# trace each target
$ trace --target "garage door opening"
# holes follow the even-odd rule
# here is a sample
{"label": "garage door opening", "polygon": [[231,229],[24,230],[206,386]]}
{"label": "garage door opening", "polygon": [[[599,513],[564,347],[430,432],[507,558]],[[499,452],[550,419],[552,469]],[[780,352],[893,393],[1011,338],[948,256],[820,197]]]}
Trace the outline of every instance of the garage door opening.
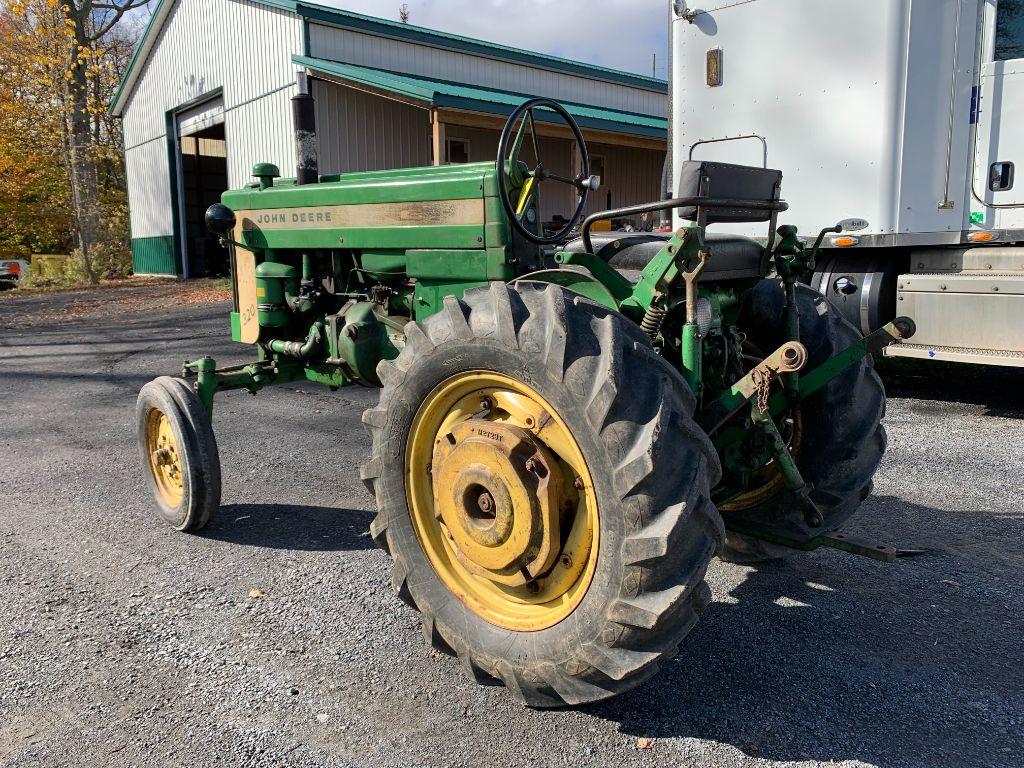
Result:
{"label": "garage door opening", "polygon": [[227,153],[222,100],[216,99],[193,108],[178,115],[179,151],[179,172],[183,273],[187,278],[225,276],[229,274],[229,257],[226,249],[206,230],[204,216],[207,208],[220,200],[221,195],[228,187]]}

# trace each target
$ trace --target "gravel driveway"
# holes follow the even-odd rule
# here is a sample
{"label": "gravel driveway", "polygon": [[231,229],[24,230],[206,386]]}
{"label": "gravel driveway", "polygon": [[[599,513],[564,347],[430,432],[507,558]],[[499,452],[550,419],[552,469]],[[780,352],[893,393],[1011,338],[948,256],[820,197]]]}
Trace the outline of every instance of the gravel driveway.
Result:
{"label": "gravel driveway", "polygon": [[[0,333],[0,763],[13,766],[606,766],[1006,766],[1024,766],[1024,557],[1021,545],[1024,491],[1024,373],[986,372],[956,378],[911,368],[900,374],[886,419],[891,445],[870,499],[848,530],[883,542],[928,549],[923,556],[886,565],[827,550],[756,568],[713,562],[708,575],[716,600],[663,674],[627,696],[585,709],[541,712],[523,709],[499,688],[476,688],[453,660],[425,647],[416,615],[390,593],[390,561],[367,536],[372,504],[355,469],[369,448],[359,414],[377,398],[373,391],[281,387],[253,397],[235,392],[217,400],[216,427],[226,480],[221,516],[200,536],[177,535],[158,522],[145,495],[133,431],[133,406],[138,387],[156,375],[175,372],[186,357],[210,352],[226,363],[244,360],[249,349],[229,343],[225,303],[171,306],[104,317],[103,308]],[[17,301],[0,302],[0,326],[9,325]]]}

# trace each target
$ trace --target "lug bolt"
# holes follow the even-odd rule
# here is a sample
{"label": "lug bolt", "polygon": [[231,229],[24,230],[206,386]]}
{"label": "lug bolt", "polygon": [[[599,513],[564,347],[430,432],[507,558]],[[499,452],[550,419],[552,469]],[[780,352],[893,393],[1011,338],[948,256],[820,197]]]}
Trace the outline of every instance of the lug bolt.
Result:
{"label": "lug bolt", "polygon": [[480,494],[477,501],[480,510],[485,513],[490,513],[494,507],[494,500],[490,493],[485,491]]}
{"label": "lug bolt", "polygon": [[486,411],[490,411],[493,407],[493,400],[489,397],[482,397],[480,401],[480,409]]}
{"label": "lug bolt", "polygon": [[536,461],[531,458],[526,461],[525,465],[525,469],[529,472],[533,472],[536,468]]}
{"label": "lug bolt", "polygon": [[563,567],[568,568],[572,568],[572,559],[568,554],[564,554],[561,559],[561,563]]}

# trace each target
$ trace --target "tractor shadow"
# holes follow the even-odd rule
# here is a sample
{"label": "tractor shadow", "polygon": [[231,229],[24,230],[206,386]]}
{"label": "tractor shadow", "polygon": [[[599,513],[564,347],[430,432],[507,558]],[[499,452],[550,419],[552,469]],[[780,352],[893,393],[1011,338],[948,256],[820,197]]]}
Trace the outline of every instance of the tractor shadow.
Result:
{"label": "tractor shadow", "polygon": [[[716,598],[673,660],[653,680],[630,694],[587,708],[592,715],[617,722],[621,732],[637,737],[705,740],[731,746],[752,758],[782,761],[859,761],[883,768],[918,768],[922,766],[1018,766],[1024,743],[1019,724],[1024,713],[1024,681],[1019,670],[1019,640],[1024,634],[1024,599],[1017,584],[1024,560],[1016,544],[1024,515],[993,516],[991,512],[945,511],[910,504],[891,497],[874,497],[886,516],[866,535],[883,541],[901,529],[916,540],[899,543],[927,548],[927,554],[886,565],[827,550],[752,567],[713,562],[708,573]],[[972,548],[956,541],[972,534],[971,521],[980,521]]]}
{"label": "tractor shadow", "polygon": [[274,549],[319,552],[353,551],[375,549],[375,544],[368,533],[373,514],[365,510],[281,504],[230,504],[221,507],[216,517],[199,535],[208,539],[246,546]]}

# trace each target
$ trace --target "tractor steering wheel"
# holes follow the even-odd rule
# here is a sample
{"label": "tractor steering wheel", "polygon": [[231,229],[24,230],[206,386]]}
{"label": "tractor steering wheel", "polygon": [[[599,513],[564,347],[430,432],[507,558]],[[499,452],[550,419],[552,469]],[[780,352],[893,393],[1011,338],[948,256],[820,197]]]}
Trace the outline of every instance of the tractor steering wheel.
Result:
{"label": "tractor steering wheel", "polygon": [[[554,245],[563,241],[578,224],[583,215],[589,192],[598,188],[600,180],[590,175],[590,157],[581,131],[575,120],[561,104],[547,98],[535,98],[524,103],[513,112],[504,126],[498,146],[497,169],[498,184],[501,202],[513,228],[526,240],[539,245]],[[581,172],[575,179],[565,178],[554,173],[543,164],[533,110],[542,108],[555,112],[570,128],[581,156]],[[549,180],[568,185],[577,189],[578,203],[571,219],[553,235],[544,237],[533,202],[539,200],[539,186]],[[531,134],[533,154],[536,164],[532,170],[520,157],[527,126]],[[511,194],[518,190],[517,200],[513,201]],[[515,126],[521,121],[517,132]]]}

